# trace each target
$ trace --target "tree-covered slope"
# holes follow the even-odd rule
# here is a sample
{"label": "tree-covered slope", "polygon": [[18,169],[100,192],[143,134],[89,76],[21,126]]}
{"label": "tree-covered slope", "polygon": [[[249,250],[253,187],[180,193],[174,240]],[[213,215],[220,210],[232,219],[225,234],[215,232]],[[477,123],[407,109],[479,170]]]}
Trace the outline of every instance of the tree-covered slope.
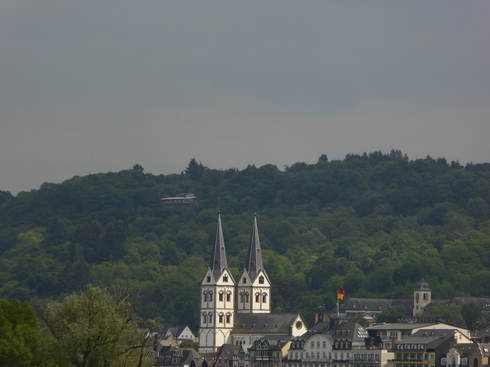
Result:
{"label": "tree-covered slope", "polygon": [[[273,165],[251,166],[244,169],[214,170],[192,160],[181,175],[149,175],[138,165],[120,172],[74,177],[60,184],[43,184],[40,189],[13,195],[0,191],[0,298],[36,301],[45,298],[56,298],[90,284],[131,289],[139,314],[145,318],[163,317],[169,323],[184,323],[196,328],[200,282],[208,263],[215,231],[218,210],[222,212],[223,226],[230,266],[237,277],[244,265],[254,212],[257,212],[265,265],[273,285],[272,305],[276,311],[302,311],[307,317],[321,306],[334,306],[336,285],[342,285],[348,297],[411,297],[414,284],[423,277],[429,282],[436,298],[459,296],[490,296],[490,164],[461,164],[433,158],[410,160],[397,150],[386,154],[378,152],[361,155],[348,155],[342,160],[330,161],[322,155],[316,164],[297,163],[282,170]],[[200,200],[196,207],[161,207],[159,197],[175,195],[192,191]]]}

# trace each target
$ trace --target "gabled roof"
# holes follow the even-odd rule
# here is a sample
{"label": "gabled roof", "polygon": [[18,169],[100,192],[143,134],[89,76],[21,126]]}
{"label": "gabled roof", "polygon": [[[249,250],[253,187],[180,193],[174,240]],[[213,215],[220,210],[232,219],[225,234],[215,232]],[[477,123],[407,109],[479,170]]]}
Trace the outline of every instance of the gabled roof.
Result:
{"label": "gabled roof", "polygon": [[227,344],[223,344],[217,353],[218,357],[218,359],[221,359],[232,360],[234,355],[238,353],[240,349],[240,345]]}
{"label": "gabled roof", "polygon": [[297,318],[298,318],[299,314],[293,313],[263,313],[259,314],[238,314],[236,323],[232,333],[237,334],[243,333],[246,334],[263,334],[267,333],[272,334],[277,334],[290,335],[290,330]]}
{"label": "gabled roof", "polygon": [[407,310],[411,310],[413,307],[413,299],[369,299],[355,298],[351,298],[346,301],[340,304],[340,311],[344,312],[348,310],[349,311],[366,312],[381,312],[391,307],[400,307]]}
{"label": "gabled roof", "polygon": [[175,338],[178,338],[186,328],[189,328],[186,326],[179,325],[177,326],[166,326],[162,329],[161,329],[160,333],[164,335],[169,335]]}
{"label": "gabled roof", "polygon": [[415,344],[424,346],[424,349],[433,349],[444,342],[450,339],[454,338],[454,333],[458,330],[452,329],[433,329],[429,330],[420,330],[416,332],[410,336],[398,342],[398,347],[405,345],[411,345]]}

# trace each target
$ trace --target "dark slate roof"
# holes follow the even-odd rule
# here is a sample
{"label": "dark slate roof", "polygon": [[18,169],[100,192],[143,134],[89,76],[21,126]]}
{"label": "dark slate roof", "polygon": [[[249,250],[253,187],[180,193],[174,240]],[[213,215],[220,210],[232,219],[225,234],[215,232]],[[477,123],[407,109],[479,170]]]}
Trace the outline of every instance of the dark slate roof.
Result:
{"label": "dark slate roof", "polygon": [[226,255],[224,238],[223,234],[220,214],[219,213],[218,218],[214,248],[213,255],[209,266],[213,273],[215,280],[219,278],[223,271],[223,270],[228,268],[227,263]]}
{"label": "dark slate roof", "polygon": [[219,351],[218,350],[219,359],[233,360],[233,356],[240,350],[240,346],[239,345],[227,344],[223,344]]}
{"label": "dark slate roof", "polygon": [[415,289],[417,291],[431,291],[428,283],[423,279],[421,281],[417,283],[417,285]]}
{"label": "dark slate roof", "polygon": [[265,271],[263,265],[261,250],[260,242],[257,224],[257,219],[255,214],[254,217],[253,228],[252,232],[249,249],[248,257],[248,261],[246,269],[252,282],[256,279],[257,274],[260,270]]}
{"label": "dark slate roof", "polygon": [[257,334],[265,334],[263,333],[290,335],[290,329],[298,315],[294,313],[265,313],[261,314],[238,314],[236,323],[233,331],[234,333]]}
{"label": "dark slate roof", "polygon": [[398,345],[411,344],[422,344],[426,346],[426,349],[434,349],[440,344],[446,341],[450,338],[454,338],[454,333],[457,329],[432,329],[428,330],[420,330],[416,332],[410,336],[402,340],[397,343]]}
{"label": "dark slate roof", "polygon": [[363,328],[360,324],[350,321],[346,321],[339,324],[334,330],[331,330],[327,333],[335,339],[349,340],[353,343],[364,343],[364,341],[368,336],[367,330]]}
{"label": "dark slate roof", "polygon": [[345,302],[341,303],[340,308],[341,312],[351,311],[364,312],[381,312],[391,307],[399,307],[407,310],[412,310],[413,306],[413,299],[370,299],[354,298],[350,298]]}
{"label": "dark slate roof", "polygon": [[376,325],[368,327],[367,329],[370,330],[382,331],[399,330],[412,330],[432,325],[435,323],[388,323],[386,324]]}
{"label": "dark slate roof", "polygon": [[314,331],[318,333],[325,333],[329,331],[330,329],[330,322],[328,321],[321,321],[317,323],[310,328],[311,331]]}
{"label": "dark slate roof", "polygon": [[163,348],[160,352],[159,356],[156,361],[155,366],[162,366],[167,365],[181,366],[190,365],[193,360],[199,361],[202,357],[198,352],[193,349],[189,349],[177,348],[170,347],[168,348]]}
{"label": "dark slate roof", "polygon": [[478,338],[483,338],[481,337],[489,336],[490,338],[490,325],[488,325],[483,328],[479,330],[477,334]]}
{"label": "dark slate roof", "polygon": [[454,345],[454,348],[458,351],[460,355],[465,356],[467,356],[472,353],[475,349],[480,347],[477,344],[473,343],[458,343]]}

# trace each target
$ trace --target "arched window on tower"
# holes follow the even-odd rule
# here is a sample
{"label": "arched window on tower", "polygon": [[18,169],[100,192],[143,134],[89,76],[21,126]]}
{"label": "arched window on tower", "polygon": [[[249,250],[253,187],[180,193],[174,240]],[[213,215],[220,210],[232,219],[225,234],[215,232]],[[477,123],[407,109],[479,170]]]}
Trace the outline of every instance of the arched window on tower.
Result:
{"label": "arched window on tower", "polygon": [[267,295],[265,292],[262,297],[263,298],[262,301],[264,303],[268,302],[267,301]]}
{"label": "arched window on tower", "polygon": [[231,301],[231,292],[227,292],[226,297],[226,301],[229,302]]}
{"label": "arched window on tower", "polygon": [[223,301],[223,293],[221,290],[219,293],[219,301]]}
{"label": "arched window on tower", "polygon": [[206,302],[207,302],[207,297],[208,299],[207,295],[207,291],[204,291],[203,294],[203,301]]}
{"label": "arched window on tower", "polygon": [[209,293],[209,301],[212,302],[213,300],[213,293],[211,290]]}
{"label": "arched window on tower", "polygon": [[249,293],[247,292],[246,291],[244,295],[245,297],[245,303],[248,303],[249,301]]}
{"label": "arched window on tower", "polygon": [[264,276],[260,276],[259,279],[259,284],[264,284]]}
{"label": "arched window on tower", "polygon": [[207,321],[207,315],[205,313],[201,316],[204,316],[202,318],[202,322],[205,324]]}
{"label": "arched window on tower", "polygon": [[256,293],[255,298],[255,302],[258,303],[260,302],[260,297],[259,293]]}

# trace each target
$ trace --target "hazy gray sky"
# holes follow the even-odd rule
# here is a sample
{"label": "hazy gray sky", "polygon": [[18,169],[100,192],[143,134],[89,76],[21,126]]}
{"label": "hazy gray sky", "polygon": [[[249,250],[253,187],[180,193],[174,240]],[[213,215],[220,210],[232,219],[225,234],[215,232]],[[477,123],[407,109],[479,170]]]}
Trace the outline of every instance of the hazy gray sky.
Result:
{"label": "hazy gray sky", "polygon": [[399,149],[413,160],[429,155],[462,162],[490,162],[490,1],[439,0],[333,1],[266,1],[62,0],[1,0],[0,11],[0,190],[16,192],[38,188],[44,182],[61,182],[73,176],[127,169],[140,162],[148,173],[163,174],[182,172],[192,157],[211,168],[224,169],[271,163],[281,168],[296,162],[314,163],[323,152],[331,159],[344,158],[345,154]]}

